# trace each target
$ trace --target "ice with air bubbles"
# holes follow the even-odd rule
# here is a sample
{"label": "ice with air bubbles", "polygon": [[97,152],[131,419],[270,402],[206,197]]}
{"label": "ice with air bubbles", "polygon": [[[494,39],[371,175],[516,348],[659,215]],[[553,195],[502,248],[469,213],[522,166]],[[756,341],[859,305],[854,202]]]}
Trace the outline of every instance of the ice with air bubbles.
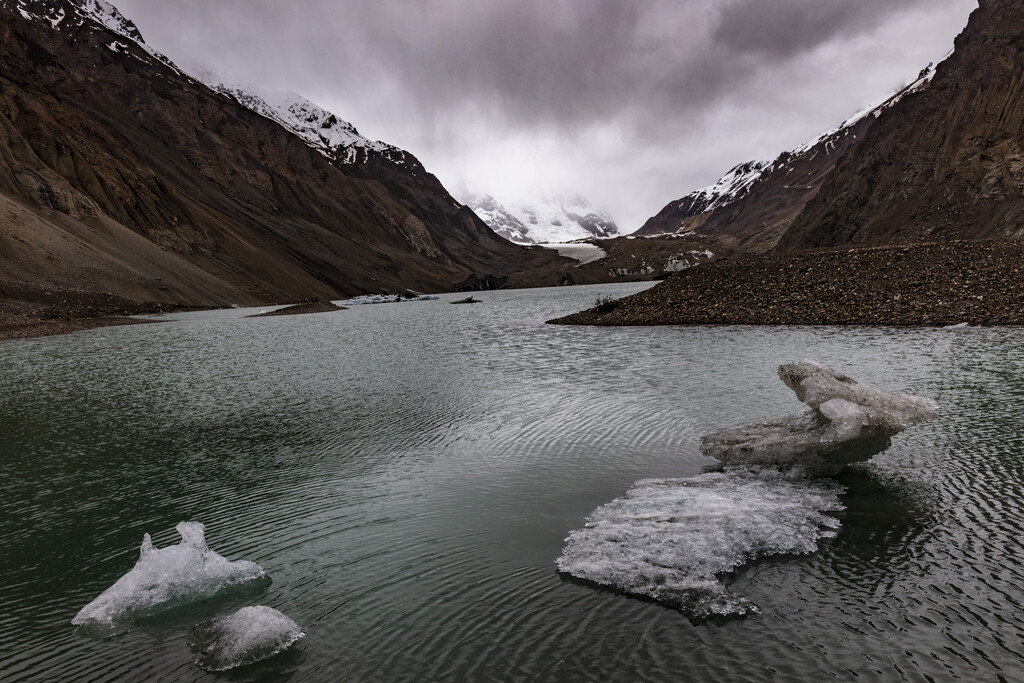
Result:
{"label": "ice with air bubbles", "polygon": [[571,533],[557,565],[561,571],[573,577],[660,602],[679,609],[695,621],[757,613],[757,607],[742,597],[730,593],[721,577],[758,558],[782,554],[803,554],[815,552],[821,539],[834,536],[840,523],[832,513],[842,509],[839,484],[826,480],[795,479],[778,472],[770,473],[738,469],[679,479],[644,480],[636,483],[626,495],[594,510],[584,527]]}
{"label": "ice with air bubbles", "polygon": [[730,465],[774,465],[803,467],[810,473],[825,473],[856,461],[867,459],[888,447],[890,438],[911,426],[934,418],[938,405],[929,398],[885,391],[861,384],[813,360],[779,366],[779,377],[810,409],[804,414],[721,429],[701,438],[701,452]]}
{"label": "ice with air bubbles", "polygon": [[206,546],[204,525],[196,522],[181,522],[175,528],[182,538],[179,544],[156,549],[148,533],[144,535],[139,558],[134,567],[80,611],[72,620],[73,625],[109,628],[168,609],[204,600],[235,591],[265,585],[270,582],[268,575],[259,565],[246,560],[230,561]]}
{"label": "ice with air bubbles", "polygon": [[190,646],[196,656],[195,663],[202,668],[212,672],[225,671],[261,661],[284,651],[306,635],[292,619],[277,610],[267,606],[251,606],[242,608],[230,614],[209,620],[198,625],[194,628],[189,641]]}
{"label": "ice with air bubbles", "polygon": [[696,623],[721,618],[742,617],[759,612],[758,606],[728,590],[731,575],[760,558],[816,553],[821,541],[836,535],[841,524],[843,486],[822,475],[834,473],[850,462],[866,460],[889,446],[891,436],[935,416],[938,405],[928,398],[870,388],[811,360],[779,367],[780,378],[810,410],[801,415],[721,429],[702,438],[701,451],[724,462],[724,470],[686,478],[641,480],[623,496],[594,510],[583,528],[571,532],[556,565],[564,575],[631,595],[651,599],[679,610]]}

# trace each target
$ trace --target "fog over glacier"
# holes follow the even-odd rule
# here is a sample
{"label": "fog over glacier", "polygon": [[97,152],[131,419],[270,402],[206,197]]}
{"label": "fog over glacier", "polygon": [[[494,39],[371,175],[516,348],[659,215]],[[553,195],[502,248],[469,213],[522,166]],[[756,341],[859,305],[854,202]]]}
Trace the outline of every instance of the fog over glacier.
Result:
{"label": "fog over glacier", "polygon": [[628,233],[668,202],[713,181],[739,162],[776,155],[830,128],[913,79],[921,68],[944,57],[977,0],[907,0],[903,2],[830,0],[765,2],[733,0],[551,2],[544,0],[462,3],[446,0],[359,2],[240,0],[201,1],[119,0],[115,4],[138,25],[147,42],[186,68],[210,68],[230,79],[270,89],[295,91],[355,124],[363,134],[410,150],[449,187],[463,182],[480,191],[520,197],[540,189],[568,189],[599,201]]}

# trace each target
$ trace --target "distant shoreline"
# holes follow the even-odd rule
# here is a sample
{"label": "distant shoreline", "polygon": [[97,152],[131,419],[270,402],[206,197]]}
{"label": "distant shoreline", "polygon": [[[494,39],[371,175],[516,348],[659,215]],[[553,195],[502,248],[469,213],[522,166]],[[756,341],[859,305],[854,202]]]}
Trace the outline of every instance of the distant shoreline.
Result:
{"label": "distant shoreline", "polygon": [[775,254],[747,255],[710,261],[676,274],[651,289],[549,322],[553,324],[615,326],[732,324],[737,325],[804,325],[945,326],[961,324],[988,326],[1024,325],[1024,240],[995,239],[986,240],[836,248]]}
{"label": "distant shoreline", "polygon": [[64,319],[53,319],[47,320],[35,318],[23,319],[0,315],[0,341],[62,335],[102,327],[155,323],[160,321],[117,316],[104,316]]}
{"label": "distant shoreline", "polygon": [[[119,314],[112,314],[108,311],[90,315],[88,311],[74,305],[36,304],[0,302],[0,341],[62,335],[96,328],[162,322],[155,319],[142,319],[134,316],[173,312],[183,312],[201,310],[214,310],[218,307],[188,307],[178,306],[168,307],[157,304],[122,305],[125,310]],[[298,304],[292,304],[271,312],[249,316],[255,317],[280,316],[346,310],[330,302],[317,301]]]}

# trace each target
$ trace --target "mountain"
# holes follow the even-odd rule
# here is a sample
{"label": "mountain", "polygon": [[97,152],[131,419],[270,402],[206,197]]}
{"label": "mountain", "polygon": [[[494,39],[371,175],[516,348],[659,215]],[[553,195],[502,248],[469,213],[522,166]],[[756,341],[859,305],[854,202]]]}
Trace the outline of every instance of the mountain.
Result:
{"label": "mountain", "polygon": [[476,194],[468,192],[460,195],[460,200],[475,211],[477,215],[497,233],[506,239],[521,244],[560,243],[589,238],[609,238],[619,235],[618,228],[609,214],[593,207],[587,199],[581,196],[567,193],[542,195],[530,201],[498,199],[488,194]]}
{"label": "mountain", "polygon": [[724,246],[742,252],[763,252],[772,249],[802,209],[819,191],[823,183],[844,153],[868,131],[882,114],[911,94],[927,89],[933,75],[930,67],[920,73],[918,79],[880,104],[863,110],[842,124],[793,150],[781,153],[774,161],[755,160],[738,165],[715,183],[668,204],[656,215],[649,219],[635,234],[642,236],[662,234],[689,234],[713,236]]}
{"label": "mountain", "polygon": [[0,0],[0,303],[18,301],[77,307],[75,314],[92,307],[143,302],[183,306],[261,303],[410,289],[428,291],[555,282],[563,261],[547,250],[521,248],[497,237],[473,212],[456,201],[413,155],[389,145],[366,140],[349,124],[295,95],[273,97],[239,91],[216,91],[187,74],[147,46],[135,25],[104,0]]}
{"label": "mountain", "polygon": [[779,242],[779,248],[788,250],[831,245],[866,244],[1024,236],[1024,4],[1008,0],[982,0],[958,38],[952,55],[939,65],[929,88],[900,102],[882,114],[864,138],[841,159],[823,185]]}

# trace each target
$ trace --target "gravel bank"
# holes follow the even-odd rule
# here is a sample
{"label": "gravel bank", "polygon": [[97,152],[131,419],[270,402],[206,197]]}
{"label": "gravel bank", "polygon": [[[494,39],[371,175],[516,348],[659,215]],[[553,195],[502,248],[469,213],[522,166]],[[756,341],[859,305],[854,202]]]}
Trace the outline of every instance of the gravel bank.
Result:
{"label": "gravel bank", "polygon": [[610,325],[703,324],[940,326],[964,323],[975,325],[1024,325],[1024,241],[1003,239],[807,251],[717,259],[677,274],[647,291],[549,322],[559,324]]}

